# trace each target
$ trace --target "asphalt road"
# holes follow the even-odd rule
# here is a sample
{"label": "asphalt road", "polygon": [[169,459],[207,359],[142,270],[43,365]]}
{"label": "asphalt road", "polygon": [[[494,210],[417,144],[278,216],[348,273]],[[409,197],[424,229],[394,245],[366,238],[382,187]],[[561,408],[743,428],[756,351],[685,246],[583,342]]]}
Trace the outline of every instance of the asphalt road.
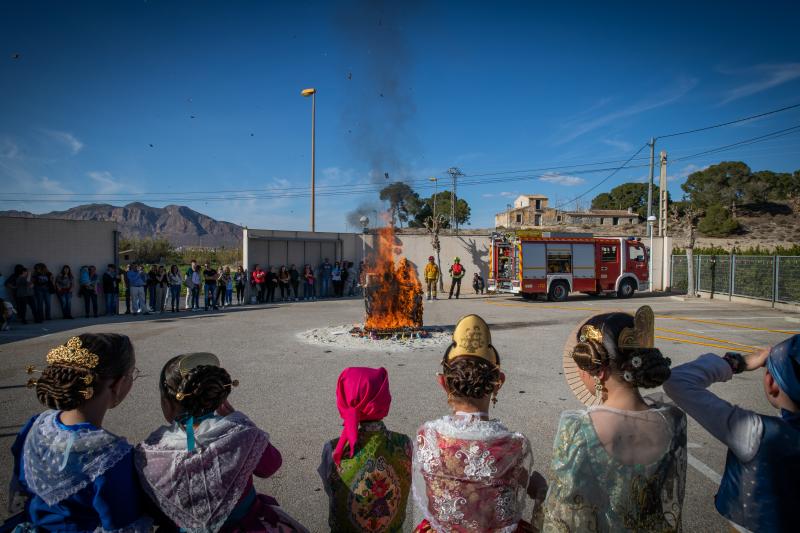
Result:
{"label": "asphalt road", "polygon": [[[337,375],[346,366],[386,366],[390,375],[394,403],[386,424],[393,430],[413,434],[422,422],[447,413],[446,399],[434,380],[442,353],[434,351],[356,353],[301,342],[296,334],[316,327],[361,323],[363,309],[361,299],[236,308],[224,312],[171,314],[91,320],[57,321],[22,327],[0,335],[0,469],[7,478],[11,471],[10,446],[18,429],[29,417],[42,409],[31,390],[24,388],[26,364],[42,365],[47,349],[85,330],[119,332],[132,337],[142,375],[126,401],[107,415],[105,427],[137,443],[163,422],[159,405],[157,377],[163,363],[174,354],[192,351],[210,351],[218,354],[227,370],[242,383],[231,396],[232,403],[271,435],[272,442],[283,453],[284,463],[277,475],[257,483],[259,489],[276,497],[286,510],[314,531],[327,531],[327,501],[316,471],[324,442],[340,434],[340,422],[334,401]],[[493,326],[493,341],[501,355],[507,380],[493,414],[531,439],[536,467],[546,473],[560,411],[579,407],[560,374],[564,339],[583,316],[604,310],[633,310],[641,304],[651,305],[657,316],[657,335],[677,340],[658,339],[656,344],[678,364],[710,351],[720,353],[740,345],[756,346],[774,343],[800,330],[797,315],[723,301],[680,301],[667,297],[638,297],[630,300],[576,298],[562,304],[531,302],[503,295],[437,301],[425,307],[425,325],[452,326],[462,314],[479,313]],[[689,462],[683,524],[686,531],[722,531],[728,528],[712,506],[718,477],[723,470],[725,449],[690,419],[689,428]],[[773,412],[763,396],[760,371],[737,376],[732,383],[715,385],[713,390],[727,400],[767,413]],[[7,492],[0,493],[0,507],[5,511]],[[412,531],[414,524],[409,518],[405,530]],[[713,343],[726,348],[702,346]]]}

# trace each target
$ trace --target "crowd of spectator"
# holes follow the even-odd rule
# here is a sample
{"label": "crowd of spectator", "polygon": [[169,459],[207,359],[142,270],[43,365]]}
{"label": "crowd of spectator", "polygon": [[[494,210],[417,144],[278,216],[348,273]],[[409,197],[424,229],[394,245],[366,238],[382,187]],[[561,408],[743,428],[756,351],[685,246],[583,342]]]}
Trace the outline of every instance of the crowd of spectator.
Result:
{"label": "crowd of spectator", "polygon": [[103,301],[105,315],[120,315],[121,298],[124,302],[124,314],[143,315],[168,312],[221,310],[235,305],[316,300],[320,298],[354,296],[360,292],[363,263],[357,266],[351,261],[330,261],[327,257],[315,268],[307,263],[299,269],[296,264],[264,267],[256,263],[250,272],[241,265],[215,267],[209,263],[200,264],[194,259],[184,271],[178,266],[131,264],[119,268],[110,263],[101,275],[93,264],[81,266],[76,277],[69,265],[63,265],[56,275],[43,263],[37,263],[32,270],[18,263],[7,279],[0,272],[0,308],[3,330],[7,330],[12,319],[27,325],[30,316],[36,324],[52,319],[52,296],[57,296],[62,318],[72,319],[73,294],[83,300],[84,316],[97,318],[100,314],[98,301]]}

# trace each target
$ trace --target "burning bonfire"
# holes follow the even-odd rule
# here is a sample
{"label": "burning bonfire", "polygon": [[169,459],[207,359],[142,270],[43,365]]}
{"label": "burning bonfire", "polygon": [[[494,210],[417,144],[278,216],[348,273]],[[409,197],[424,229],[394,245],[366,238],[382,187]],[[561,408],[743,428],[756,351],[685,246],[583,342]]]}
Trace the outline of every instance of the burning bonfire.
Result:
{"label": "burning bonfire", "polygon": [[364,282],[366,316],[363,328],[355,328],[350,332],[355,336],[367,336],[373,338],[388,338],[425,337],[429,335],[423,328],[423,309],[422,298],[423,290],[414,267],[405,257],[399,257],[401,250],[396,244],[394,228],[390,226],[379,230],[377,246],[367,265],[367,272]]}

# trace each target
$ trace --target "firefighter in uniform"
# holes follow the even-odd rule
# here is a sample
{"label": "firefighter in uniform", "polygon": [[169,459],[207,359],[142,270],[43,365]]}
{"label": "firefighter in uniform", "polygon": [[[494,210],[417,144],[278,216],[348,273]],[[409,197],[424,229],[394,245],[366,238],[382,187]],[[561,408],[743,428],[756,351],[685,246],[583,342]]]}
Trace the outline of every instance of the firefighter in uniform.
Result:
{"label": "firefighter in uniform", "polygon": [[427,300],[437,300],[437,284],[439,277],[439,269],[435,262],[434,256],[429,256],[424,272],[424,276],[427,288]]}
{"label": "firefighter in uniform", "polygon": [[454,288],[456,288],[456,299],[458,299],[460,295],[461,282],[465,274],[465,270],[461,264],[459,257],[455,257],[454,262],[449,269],[449,272],[451,276],[451,283],[448,300],[452,298]]}

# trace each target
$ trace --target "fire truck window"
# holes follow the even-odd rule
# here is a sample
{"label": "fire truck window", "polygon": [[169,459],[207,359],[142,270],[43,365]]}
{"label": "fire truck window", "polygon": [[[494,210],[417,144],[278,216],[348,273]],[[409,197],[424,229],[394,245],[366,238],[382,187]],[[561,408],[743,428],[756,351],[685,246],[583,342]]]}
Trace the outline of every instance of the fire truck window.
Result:
{"label": "fire truck window", "polygon": [[615,262],[617,259],[617,246],[601,246],[601,261],[606,262]]}
{"label": "fire truck window", "polygon": [[571,263],[572,256],[567,253],[548,253],[547,262],[547,270],[549,274],[570,273],[572,272]]}
{"label": "fire truck window", "polygon": [[645,257],[645,253],[642,248],[638,247],[631,246],[629,249],[629,256],[631,260],[638,261],[644,261]]}

